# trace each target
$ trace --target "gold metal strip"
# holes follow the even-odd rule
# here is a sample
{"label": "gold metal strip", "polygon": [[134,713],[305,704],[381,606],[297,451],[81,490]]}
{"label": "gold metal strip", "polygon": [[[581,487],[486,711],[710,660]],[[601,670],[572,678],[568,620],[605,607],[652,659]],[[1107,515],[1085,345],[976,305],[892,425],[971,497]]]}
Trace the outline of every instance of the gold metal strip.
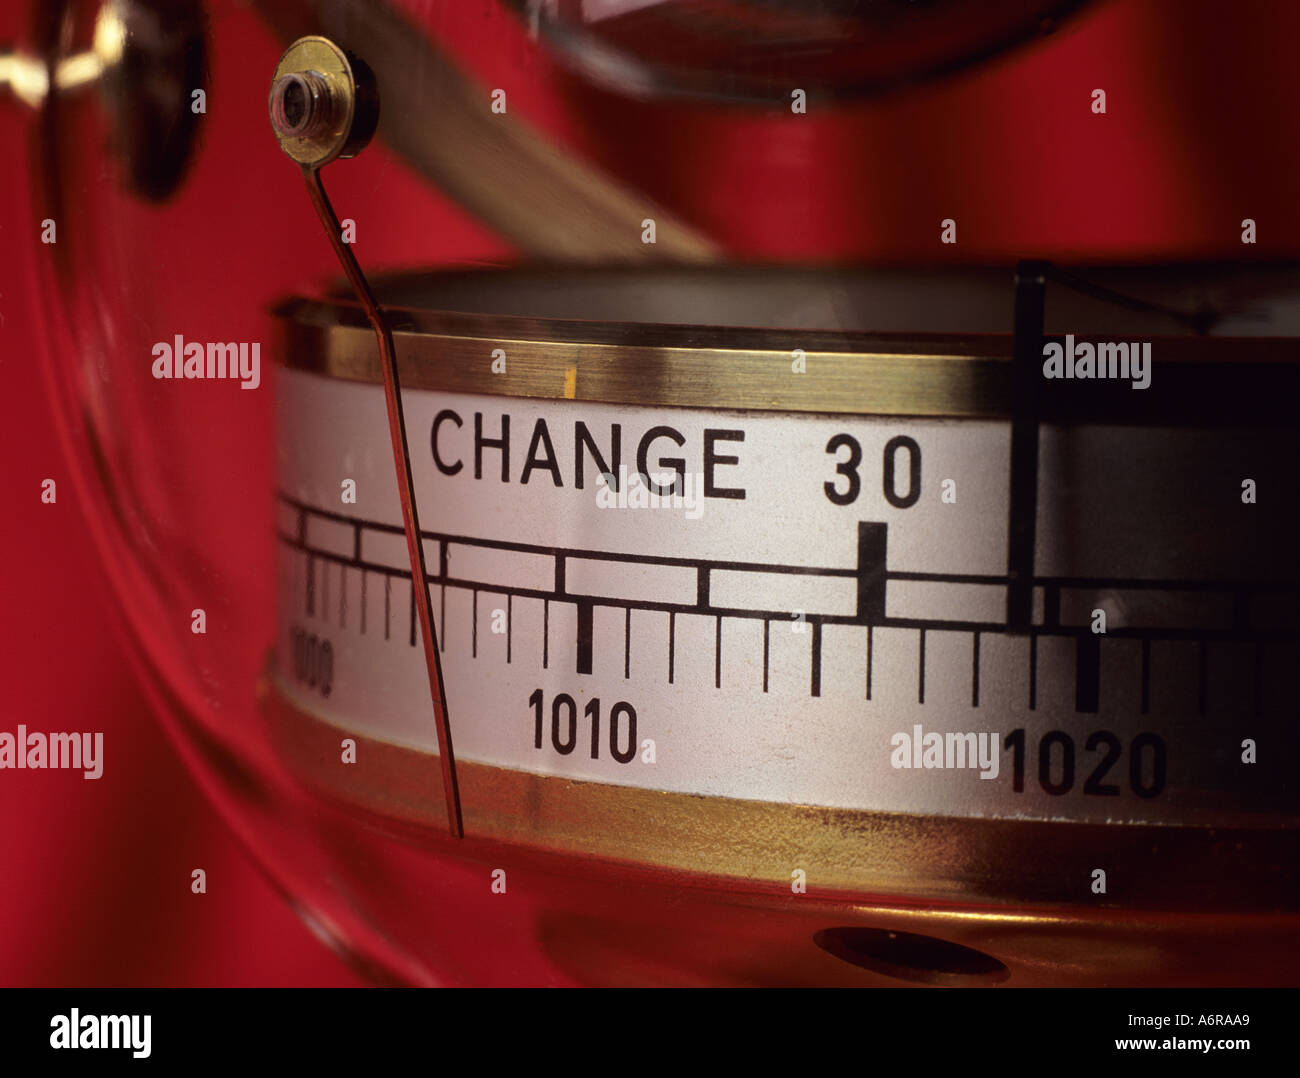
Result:
{"label": "gold metal strip", "polygon": [[[411,328],[396,311],[393,326],[403,387],[414,389],[626,404],[771,410],[831,413],[869,410],[877,414],[990,417],[1004,414],[1010,383],[1009,359],[997,356],[1000,342],[983,343],[966,353],[935,353],[933,343],[900,342],[869,353],[806,349],[806,361],[817,377],[791,374],[792,352],[767,348],[692,347],[545,338],[534,320],[457,315],[454,326]],[[379,384],[380,370],[372,339],[363,326],[341,321],[332,325],[286,319],[278,355],[285,366],[341,379]],[[508,376],[492,374],[492,350],[500,348],[507,352]]]}
{"label": "gold metal strip", "polygon": [[[998,334],[874,334],[577,321],[404,308],[388,305],[403,386],[414,389],[513,397],[714,409],[1002,419],[1010,415],[1012,337]],[[1284,405],[1300,387],[1297,342],[1284,338],[1151,337],[1158,361],[1150,390],[1096,381],[1043,382],[1042,421],[1110,422],[1218,427],[1239,423],[1254,426],[1294,422]],[[363,312],[346,301],[289,299],[276,306],[280,337],[275,352],[281,365],[339,379],[380,384],[382,371]],[[794,344],[804,350],[807,373],[792,373]],[[493,374],[493,351],[505,350],[508,374]]]}

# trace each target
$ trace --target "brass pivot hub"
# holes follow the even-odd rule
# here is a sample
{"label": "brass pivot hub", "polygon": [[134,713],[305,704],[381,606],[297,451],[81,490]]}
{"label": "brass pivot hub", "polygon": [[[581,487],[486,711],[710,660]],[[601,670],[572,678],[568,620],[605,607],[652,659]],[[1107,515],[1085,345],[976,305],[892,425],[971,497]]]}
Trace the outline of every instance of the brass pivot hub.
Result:
{"label": "brass pivot hub", "polygon": [[336,159],[353,157],[363,149],[374,133],[378,114],[378,94],[373,74],[364,63],[324,37],[310,36],[298,39],[283,53],[274,73],[268,103],[272,127],[285,154],[304,167],[318,169]]}

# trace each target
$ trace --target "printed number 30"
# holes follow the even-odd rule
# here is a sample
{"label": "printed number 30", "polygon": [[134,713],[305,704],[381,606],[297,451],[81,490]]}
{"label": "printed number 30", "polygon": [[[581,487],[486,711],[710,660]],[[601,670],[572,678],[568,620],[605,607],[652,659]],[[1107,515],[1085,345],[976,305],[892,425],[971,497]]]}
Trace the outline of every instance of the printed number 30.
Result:
{"label": "printed number 30", "polygon": [[[919,501],[921,485],[921,452],[919,444],[910,436],[900,435],[889,440],[884,447],[882,484],[884,497],[894,508],[907,508]],[[833,504],[842,506],[854,503],[861,492],[861,478],[858,470],[863,458],[861,444],[850,435],[842,433],[834,436],[827,442],[826,453],[837,454],[843,449],[849,450],[847,459],[837,461],[836,472],[846,479],[846,489],[838,490],[837,483],[829,481],[823,484],[826,495]],[[908,477],[906,492],[899,494],[897,487],[897,457],[899,449],[906,449],[908,454]]]}

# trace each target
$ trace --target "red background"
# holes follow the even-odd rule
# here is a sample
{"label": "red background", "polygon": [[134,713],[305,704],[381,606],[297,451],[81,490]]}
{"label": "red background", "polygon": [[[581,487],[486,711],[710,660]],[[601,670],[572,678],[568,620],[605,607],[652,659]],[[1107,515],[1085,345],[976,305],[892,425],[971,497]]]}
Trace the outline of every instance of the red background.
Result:
{"label": "red background", "polygon": [[[1093,6],[1046,40],[965,74],[885,100],[834,110],[814,103],[808,115],[629,103],[584,87],[539,54],[516,23],[490,3],[404,3],[403,7],[451,45],[485,86],[507,86],[512,108],[680,215],[740,258],[1006,261],[1031,254],[1078,261],[1300,255],[1300,141],[1294,134],[1300,87],[1293,51],[1300,36],[1300,4],[1197,0],[1114,0]],[[5,497],[0,729],[96,729],[119,749],[99,783],[62,771],[0,773],[0,984],[352,984],[358,979],[304,929],[201,799],[126,672],[104,586],[74,498],[42,506],[39,483],[62,468],[38,367],[43,361],[32,321],[38,307],[21,249],[37,231],[24,150],[31,119],[14,100],[0,100],[0,144],[11,148],[0,181],[0,455]],[[194,319],[206,308],[253,309],[302,280],[331,272],[332,264],[294,170],[284,162],[264,126],[266,82],[282,47],[249,10],[215,3],[210,107],[199,163],[181,194],[193,208],[186,229],[158,242],[157,261],[169,273],[200,272]],[[329,175],[336,206],[383,206],[358,253],[366,266],[508,258],[509,248],[378,149]],[[0,40],[21,39],[27,22],[23,4],[0,13]],[[957,248],[939,246],[939,221],[948,216],[960,222]],[[1260,222],[1257,248],[1240,246],[1240,221],[1249,216]],[[1089,96],[1095,87],[1107,89],[1108,114],[1092,115]],[[190,896],[190,870],[207,870],[208,894]]]}

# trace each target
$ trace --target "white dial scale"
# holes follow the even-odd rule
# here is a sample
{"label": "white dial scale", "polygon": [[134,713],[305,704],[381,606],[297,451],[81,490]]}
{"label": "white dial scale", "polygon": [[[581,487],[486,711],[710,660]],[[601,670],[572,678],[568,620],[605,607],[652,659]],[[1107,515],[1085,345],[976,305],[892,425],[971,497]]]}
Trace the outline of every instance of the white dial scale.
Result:
{"label": "white dial scale", "polygon": [[[1009,420],[737,411],[403,390],[456,758],[499,768],[688,794],[876,811],[1071,821],[1286,826],[1285,791],[1256,779],[1255,753],[1277,751],[1297,657],[1294,580],[1268,579],[1267,551],[1281,549],[1242,483],[1280,497],[1290,435],[1264,428],[1225,439],[1222,430],[1043,424],[1039,433],[1036,545],[1026,624],[1012,625],[1008,558],[1012,424]],[[432,754],[437,752],[380,386],[291,369],[279,372],[281,584],[277,688],[292,704],[339,729]]]}

